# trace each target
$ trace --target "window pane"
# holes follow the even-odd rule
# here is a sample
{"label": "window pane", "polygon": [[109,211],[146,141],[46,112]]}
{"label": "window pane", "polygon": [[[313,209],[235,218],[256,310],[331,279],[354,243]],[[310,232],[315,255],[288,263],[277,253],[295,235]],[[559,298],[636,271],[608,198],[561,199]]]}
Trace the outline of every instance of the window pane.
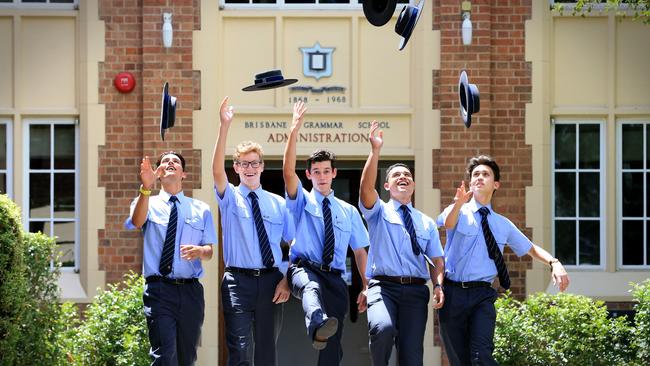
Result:
{"label": "window pane", "polygon": [[583,124],[579,126],[579,168],[586,169],[600,169],[600,125],[594,124]]}
{"label": "window pane", "polygon": [[75,247],[75,222],[54,222],[54,233],[58,247],[61,253],[61,257],[60,259],[64,267],[70,267],[74,266],[75,255],[74,251]]}
{"label": "window pane", "polygon": [[75,125],[56,125],[54,128],[54,169],[75,169]]}
{"label": "window pane", "polygon": [[570,220],[555,220],[555,255],[564,265],[576,265],[576,221]]}
{"label": "window pane", "polygon": [[315,3],[315,0],[285,0],[285,4],[311,4]]}
{"label": "window pane", "polygon": [[46,3],[46,0],[20,0],[24,3]]}
{"label": "window pane", "polygon": [[54,173],[54,218],[74,218],[75,214],[75,173]]}
{"label": "window pane", "polygon": [[622,173],[622,194],[623,200],[622,204],[623,214],[624,217],[643,217],[643,173]]}
{"label": "window pane", "polygon": [[6,184],[7,175],[4,173],[0,173],[0,194],[6,194],[7,192],[7,182]]}
{"label": "window pane", "polygon": [[[253,0],[253,3],[258,4],[274,4],[277,2],[274,0]],[[246,3],[247,3],[247,1],[243,2]]]}
{"label": "window pane", "polygon": [[0,169],[4,170],[5,169],[7,168],[7,128],[5,124],[0,124]]}
{"label": "window pane", "polygon": [[247,4],[250,2],[247,0],[226,0],[226,3],[229,4]]}
{"label": "window pane", "polygon": [[322,4],[347,4],[351,2],[348,0],[319,0],[318,2]]}
{"label": "window pane", "polygon": [[579,173],[579,186],[578,190],[579,194],[579,217],[600,217],[600,188],[599,173]]}
{"label": "window pane", "polygon": [[50,125],[30,125],[30,143],[29,147],[30,151],[30,169],[50,169]]}
{"label": "window pane", "polygon": [[582,265],[600,265],[600,260],[599,256],[600,250],[600,222],[595,220],[579,220],[579,228],[580,236],[579,241],[580,263]]}
{"label": "window pane", "polygon": [[557,124],[555,127],[555,169],[572,169],[576,168],[575,159],[576,149],[575,143],[576,137],[575,135],[576,125],[566,124]]}
{"label": "window pane", "polygon": [[50,3],[63,3],[70,4],[74,3],[74,0],[50,0]]}
{"label": "window pane", "polygon": [[556,173],[555,182],[555,217],[575,217],[575,201],[576,197],[575,190],[576,190],[575,173]]}
{"label": "window pane", "polygon": [[622,127],[623,132],[622,143],[622,150],[623,154],[622,169],[643,169],[643,125],[639,124],[623,124]]}
{"label": "window pane", "polygon": [[46,235],[51,236],[50,222],[48,221],[30,221],[29,226],[29,232],[35,233],[40,232]]}
{"label": "window pane", "polygon": [[29,175],[29,197],[30,205],[29,218],[50,218],[50,173],[33,173]]}
{"label": "window pane", "polygon": [[622,238],[623,238],[622,248],[623,254],[623,265],[639,265],[643,264],[643,228],[644,222],[640,220],[623,220]]}

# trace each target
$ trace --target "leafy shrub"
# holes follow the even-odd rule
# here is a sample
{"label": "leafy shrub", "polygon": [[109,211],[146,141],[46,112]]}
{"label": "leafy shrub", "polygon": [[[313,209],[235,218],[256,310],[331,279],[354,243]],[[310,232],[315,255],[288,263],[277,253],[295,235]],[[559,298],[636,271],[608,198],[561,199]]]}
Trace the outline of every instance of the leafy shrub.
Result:
{"label": "leafy shrub", "polygon": [[606,307],[603,302],[596,302],[587,297],[568,294],[551,295],[547,294],[538,294],[530,297],[524,301],[520,302],[508,296],[498,299],[496,305],[498,314],[495,335],[495,358],[503,365],[626,365],[635,364],[635,347],[631,345],[633,337],[632,330],[625,318],[609,319]]}
{"label": "leafy shrub", "polygon": [[633,284],[632,294],[637,303],[635,306],[636,313],[635,318],[634,339],[638,350],[639,361],[644,365],[650,365],[650,279],[647,279],[640,284]]}
{"label": "leafy shrub", "polygon": [[85,319],[76,329],[70,353],[73,364],[81,365],[92,365],[96,366],[109,365],[120,365],[129,366],[150,364],[150,359],[148,355],[149,347],[146,322],[143,311],[143,304],[142,300],[144,280],[141,276],[131,272],[125,276],[124,280],[121,284],[113,285],[108,285],[109,289],[98,294],[86,310]]}

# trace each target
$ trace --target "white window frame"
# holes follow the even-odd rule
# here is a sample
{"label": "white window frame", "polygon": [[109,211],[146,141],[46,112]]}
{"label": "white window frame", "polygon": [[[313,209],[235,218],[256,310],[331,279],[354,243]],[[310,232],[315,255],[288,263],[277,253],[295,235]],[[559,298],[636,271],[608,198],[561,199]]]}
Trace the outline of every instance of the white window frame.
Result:
{"label": "white window frame", "polygon": [[[286,4],[284,0],[276,0],[276,3],[268,4],[263,4],[253,3],[252,0],[248,0],[250,3],[240,3],[236,4],[232,3],[228,3],[224,0],[219,0],[219,9],[239,9],[260,10],[283,9],[306,10],[362,10],[362,3],[359,3],[358,0],[349,0],[349,3],[340,3],[336,4],[326,3],[318,3],[319,0],[314,0],[316,3],[298,4]],[[399,12],[402,6],[406,5],[406,3],[402,4],[398,3],[396,9]],[[415,0],[409,0],[408,4],[414,5]]]}
{"label": "white window frame", "polygon": [[[75,242],[74,249],[74,266],[68,267],[61,267],[61,271],[66,271],[78,273],[80,260],[80,194],[79,190],[80,172],[79,168],[80,164],[80,142],[79,138],[80,134],[78,120],[74,118],[37,118],[32,119],[25,119],[23,126],[23,144],[24,148],[23,159],[24,174],[23,185],[23,201],[22,208],[24,230],[29,232],[30,216],[29,198],[30,176],[31,173],[75,173],[75,213],[73,219],[54,219],[54,205],[50,204],[50,211],[49,218],[35,221],[43,221],[50,224],[50,233],[54,233],[53,228],[53,222],[75,222],[75,227],[74,238]],[[51,126],[58,125],[75,125],[75,169],[54,169],[53,160],[51,160],[50,169],[30,169],[29,165],[30,159],[30,138],[29,134],[31,125],[50,125],[50,158],[54,159],[54,130]],[[54,198],[54,187],[51,180],[50,185],[50,198],[52,204]]]}
{"label": "white window frame", "polygon": [[46,9],[50,10],[54,9],[59,10],[78,10],[79,0],[74,0],[73,3],[51,3],[52,0],[45,0],[45,3],[23,3],[22,0],[13,0],[12,2],[6,3],[0,3],[0,8],[29,9]]}
{"label": "white window frame", "polygon": [[[564,264],[565,267],[572,270],[604,270],[606,262],[606,212],[605,208],[606,202],[606,153],[605,120],[600,120],[552,119],[551,138],[551,203],[551,236],[553,253],[556,254],[555,231],[555,223],[558,218],[555,214],[555,176],[556,172],[566,172],[570,173],[591,172],[593,173],[600,172],[599,177],[601,183],[599,193],[599,206],[600,216],[595,218],[579,216],[579,196],[576,196],[576,216],[572,217],[560,217],[566,220],[573,220],[577,221],[575,251],[577,264],[573,265]],[[582,169],[578,167],[579,157],[579,134],[576,133],[576,167],[572,169],[555,169],[555,126],[560,124],[569,125],[576,125],[576,132],[578,131],[577,126],[581,124],[597,124],[600,128],[600,169]],[[600,228],[599,259],[600,265],[580,264],[579,249],[579,220],[592,220],[601,222]],[[576,192],[579,185],[579,174],[576,174]]]}
{"label": "white window frame", "polygon": [[[645,174],[650,173],[650,164],[646,161],[648,152],[646,148],[649,142],[645,133],[643,140],[644,144],[643,149],[644,156],[643,159],[645,167],[641,170],[635,169],[622,169],[622,126],[625,124],[640,124],[645,125],[645,130],[650,129],[650,119],[618,119],[616,126],[616,180],[617,184],[616,195],[616,228],[617,232],[616,239],[617,269],[640,269],[647,270],[650,266],[650,262],[645,265],[625,265],[622,263],[623,257],[622,239],[623,239],[622,225],[623,221],[622,210],[622,174],[625,172],[642,172]],[[643,257],[644,263],[647,259],[647,255],[648,247],[646,243],[649,233],[646,225],[644,225],[643,249],[644,253]],[[650,221],[650,207],[647,207],[647,201],[644,196],[643,200],[644,210],[647,216],[640,220],[645,222]],[[645,195],[650,194],[645,177],[644,175],[644,186],[643,191]]]}
{"label": "white window frame", "polygon": [[5,125],[7,134],[6,138],[7,142],[7,151],[5,152],[7,160],[6,165],[6,169],[0,169],[0,173],[6,174],[7,181],[6,182],[6,192],[5,192],[10,199],[13,199],[13,133],[11,120],[4,118],[0,118],[0,125]]}

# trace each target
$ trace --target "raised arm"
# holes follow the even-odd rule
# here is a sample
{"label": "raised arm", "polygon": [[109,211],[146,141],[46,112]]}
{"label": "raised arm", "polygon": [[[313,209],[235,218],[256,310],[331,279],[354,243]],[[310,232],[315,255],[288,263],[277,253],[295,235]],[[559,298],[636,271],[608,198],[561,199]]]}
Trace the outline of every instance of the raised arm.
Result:
{"label": "raised arm", "polygon": [[444,225],[446,229],[453,229],[456,225],[458,220],[458,216],[461,208],[463,204],[469,200],[473,193],[472,191],[466,191],[465,188],[464,181],[462,181],[461,186],[457,188],[456,193],[454,199],[454,205],[451,211],[448,215],[445,220]]}
{"label": "raised arm", "polygon": [[375,189],[375,185],[377,177],[378,162],[381,148],[383,145],[383,131],[379,129],[377,137],[375,135],[379,126],[377,122],[373,121],[370,129],[369,138],[371,145],[371,150],[364,167],[361,178],[360,189],[360,200],[364,207],[369,209],[374,206],[378,198],[378,194]]}
{"label": "raised arm", "polygon": [[285,147],[283,165],[283,175],[287,193],[291,199],[295,199],[299,182],[299,178],[296,172],[296,147],[299,130],[303,123],[306,107],[302,101],[297,101],[293,107],[293,116],[291,130],[287,143]]}
{"label": "raised arm", "polygon": [[213,154],[212,167],[213,176],[215,185],[219,194],[222,195],[225,191],[228,182],[225,167],[225,152],[227,136],[234,114],[233,108],[228,106],[228,97],[226,96],[223,100],[220,107],[220,120],[219,133],[215,145]]}
{"label": "raised arm", "polygon": [[[141,160],[140,171],[140,177],[143,190],[147,190],[150,191],[154,185],[156,177],[158,177],[163,173],[162,165],[157,167],[155,171],[153,170],[148,156],[146,156]],[[131,220],[134,225],[139,228],[143,226],[147,218],[149,195],[139,194]]]}

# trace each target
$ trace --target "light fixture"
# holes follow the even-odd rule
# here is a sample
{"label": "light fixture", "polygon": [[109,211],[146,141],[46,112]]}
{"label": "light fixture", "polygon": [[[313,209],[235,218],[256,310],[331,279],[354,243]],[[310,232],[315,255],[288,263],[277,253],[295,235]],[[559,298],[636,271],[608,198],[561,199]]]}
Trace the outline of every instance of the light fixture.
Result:
{"label": "light fixture", "polygon": [[166,48],[171,48],[173,39],[172,17],[172,13],[163,13],[163,21],[162,32],[163,46]]}
{"label": "light fixture", "polygon": [[461,2],[461,13],[462,25],[461,30],[463,45],[467,46],[471,45],[472,41],[472,24],[470,19],[471,5],[471,1],[466,0]]}
{"label": "light fixture", "polygon": [[472,23],[470,19],[470,13],[468,12],[463,12],[462,17],[463,18],[462,25],[462,37],[463,45],[468,46],[472,44]]}

